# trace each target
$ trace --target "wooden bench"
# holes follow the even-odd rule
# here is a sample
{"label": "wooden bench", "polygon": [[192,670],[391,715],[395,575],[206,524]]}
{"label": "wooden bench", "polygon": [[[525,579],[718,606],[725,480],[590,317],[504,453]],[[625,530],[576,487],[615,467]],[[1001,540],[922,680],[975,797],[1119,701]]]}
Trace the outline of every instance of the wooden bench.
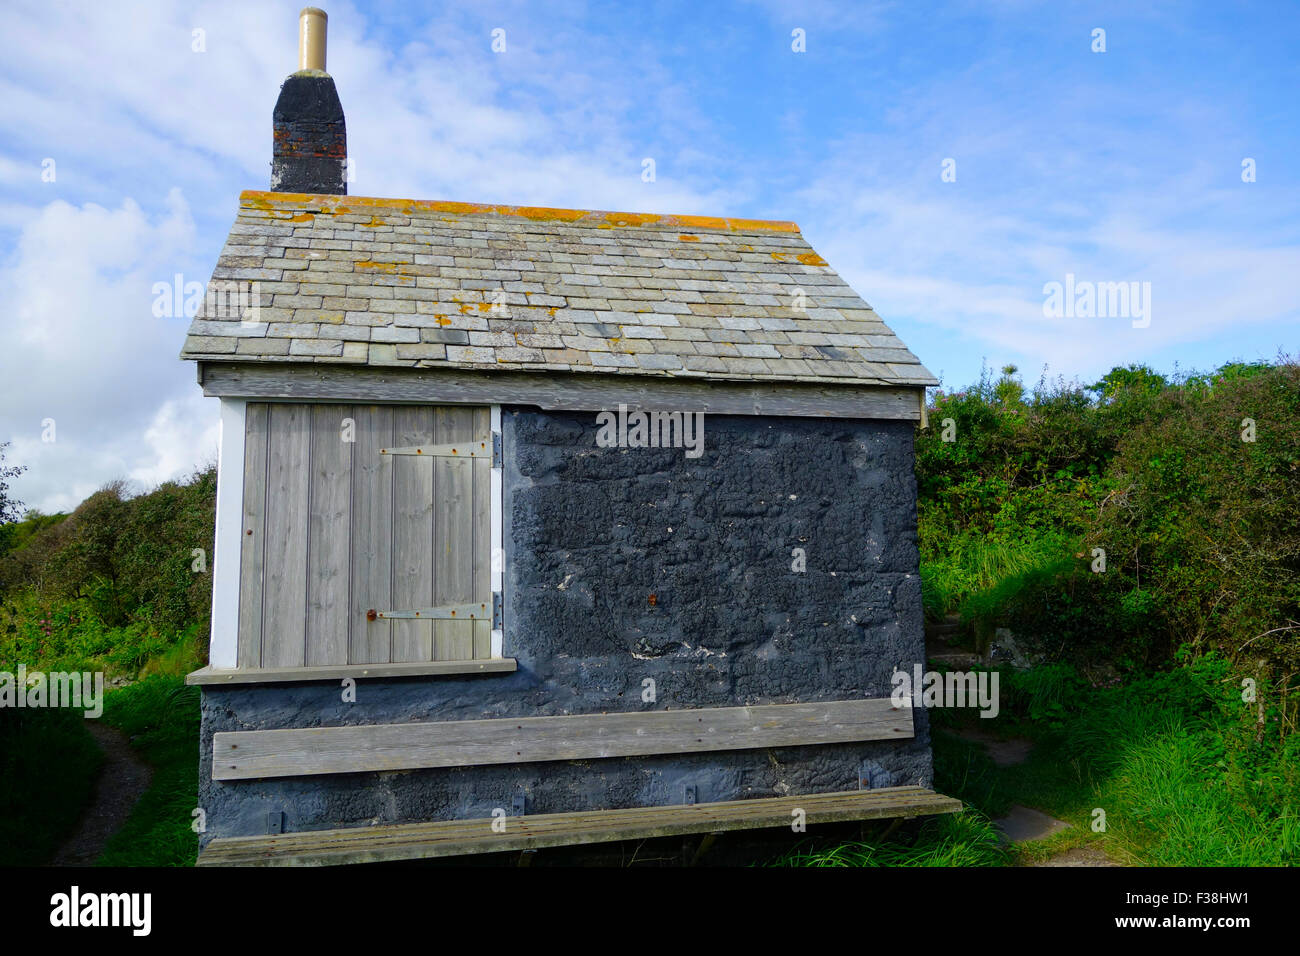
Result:
{"label": "wooden bench", "polygon": [[217,732],[213,738],[212,779],[222,781],[298,776],[643,756],[912,738],[914,730],[911,711],[881,698],[805,703],[536,717],[502,718],[249,731]]}
{"label": "wooden bench", "polygon": [[214,838],[197,859],[200,866],[298,866],[370,863],[537,849],[683,835],[791,826],[794,812],[802,809],[806,825],[942,814],[961,811],[961,801],[915,786],[695,804],[504,817],[504,832],[495,832],[492,818],[312,831],[279,835]]}

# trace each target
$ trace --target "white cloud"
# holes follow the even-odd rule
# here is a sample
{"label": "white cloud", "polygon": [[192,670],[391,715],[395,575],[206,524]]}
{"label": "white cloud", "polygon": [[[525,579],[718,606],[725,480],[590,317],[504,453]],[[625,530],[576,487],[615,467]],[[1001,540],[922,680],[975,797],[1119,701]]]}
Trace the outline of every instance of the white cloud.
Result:
{"label": "white cloud", "polygon": [[[1030,18],[1013,2],[955,4],[956,22],[907,4],[752,1],[707,37],[642,14],[646,35],[619,33],[605,12],[581,3],[385,7],[379,14],[350,2],[330,4],[330,63],[347,116],[354,194],[797,219],[818,248],[936,372],[982,354],[1084,374],[1205,341],[1222,353],[1247,326],[1257,342],[1291,335],[1297,301],[1282,277],[1300,272],[1294,226],[1297,198],[1282,162],[1264,159],[1270,128],[1207,88],[1178,89],[1157,60],[1138,67],[1142,88],[1113,71],[1131,59],[1090,56],[1067,16]],[[152,317],[150,286],[177,273],[204,282],[234,214],[238,190],[268,184],[272,109],[281,81],[295,66],[297,5],[250,0],[190,4],[126,0],[115,4],[7,3],[0,10],[0,233],[7,241],[0,267],[0,440],[13,437],[10,460],[32,466],[13,486],[31,505],[66,509],[108,480],[127,476],[142,486],[184,474],[209,453],[215,416],[178,354],[186,322]],[[1042,285],[1067,273],[1095,281],[1150,280],[1155,314],[1149,330],[1044,319]],[[1261,156],[1261,182],[1248,187],[1234,180],[1243,150]],[[792,27],[808,29],[808,54],[787,53]],[[939,160],[957,158],[958,183],[939,183]],[[507,28],[508,53],[490,54],[490,29]],[[57,159],[57,183],[39,181],[43,157]],[[58,443],[40,443],[40,421],[57,421]],[[730,57],[681,69],[692,56],[721,51]],[[656,159],[656,183],[640,181],[644,157]],[[203,54],[190,48],[195,28],[205,30]],[[776,139],[764,138],[766,115],[774,116]],[[721,72],[752,58],[754,71]]]}
{"label": "white cloud", "polygon": [[[14,253],[0,270],[0,300],[11,305],[0,314],[0,409],[0,435],[13,442],[9,462],[26,465],[30,470],[11,484],[14,496],[45,511],[69,507],[108,480],[130,476],[155,481],[185,473],[203,454],[203,428],[185,399],[195,392],[192,370],[178,361],[185,321],[153,317],[151,288],[156,281],[170,281],[177,271],[205,281],[208,275],[192,257],[195,235],[187,204],[178,189],[169,192],[163,214],[151,218],[130,198],[112,210],[90,203],[78,208],[60,200],[48,205],[22,229]],[[41,440],[53,420],[54,442]],[[188,432],[174,427],[182,416],[190,425]]]}
{"label": "white cloud", "polygon": [[[43,510],[68,509],[106,482],[126,476],[142,487],[186,474],[212,453],[216,403],[201,399],[191,365],[177,360],[186,321],[153,318],[151,286],[182,272],[185,281],[207,281],[241,188],[265,187],[269,173],[271,112],[281,81],[295,66],[296,7],[247,1],[232,4],[10,5],[0,11],[9,78],[0,77],[0,126],[14,132],[14,156],[0,159],[0,226],[14,230],[13,248],[0,270],[0,334],[8,346],[0,357],[0,440],[10,438],[9,461],[30,467],[13,485],[14,495]],[[507,55],[487,56],[489,35],[471,8],[433,13],[398,46],[377,35],[351,4],[330,9],[330,64],[343,101],[360,194],[683,212],[726,212],[745,186],[715,181],[699,189],[675,157],[698,167],[707,124],[676,81],[647,57],[634,68],[620,64],[618,83],[599,82],[594,64],[612,65],[621,54],[585,51],[579,31],[556,51],[539,44],[580,24],[533,11],[511,13]],[[648,185],[639,178],[647,146],[627,114],[647,93],[673,117],[658,117],[659,181]],[[57,182],[42,183],[29,155],[57,159]],[[57,442],[40,442],[41,421],[56,421]],[[203,54],[191,49],[194,28],[205,29]]]}

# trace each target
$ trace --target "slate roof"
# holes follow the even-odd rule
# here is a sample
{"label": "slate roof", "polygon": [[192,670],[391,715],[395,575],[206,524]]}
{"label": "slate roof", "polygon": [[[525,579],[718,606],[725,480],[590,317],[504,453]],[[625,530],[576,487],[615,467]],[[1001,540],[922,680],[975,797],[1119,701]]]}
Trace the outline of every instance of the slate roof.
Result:
{"label": "slate roof", "polygon": [[[755,381],[810,381],[878,385],[932,385],[938,382],[872,310],[803,239],[795,223],[247,191],[209,286],[209,299],[193,320],[181,358],[211,361],[339,363],[376,366],[568,371]],[[236,295],[225,304],[212,299],[212,289],[243,290],[257,311],[244,313]]]}

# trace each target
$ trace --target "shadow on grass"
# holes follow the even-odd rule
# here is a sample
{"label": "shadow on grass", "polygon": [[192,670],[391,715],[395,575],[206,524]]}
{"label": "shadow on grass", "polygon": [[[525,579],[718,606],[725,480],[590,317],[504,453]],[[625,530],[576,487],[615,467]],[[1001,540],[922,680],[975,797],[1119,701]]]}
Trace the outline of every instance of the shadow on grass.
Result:
{"label": "shadow on grass", "polygon": [[0,832],[0,866],[30,866],[47,864],[65,838],[71,834],[92,795],[103,756],[86,727],[82,710],[0,708]]}

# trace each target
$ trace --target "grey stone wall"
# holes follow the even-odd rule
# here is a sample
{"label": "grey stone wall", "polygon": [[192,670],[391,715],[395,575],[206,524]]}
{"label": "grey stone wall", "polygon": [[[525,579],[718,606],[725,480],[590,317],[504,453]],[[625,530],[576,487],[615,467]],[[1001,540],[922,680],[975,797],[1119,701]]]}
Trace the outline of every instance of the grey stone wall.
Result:
{"label": "grey stone wall", "polygon": [[[215,783],[209,779],[212,733],[223,731],[831,700],[889,696],[891,671],[924,660],[916,538],[912,424],[903,422],[707,417],[704,456],[689,460],[681,449],[597,448],[595,414],[505,409],[503,416],[505,536],[505,653],[519,662],[517,673],[450,678],[359,681],[356,704],[343,704],[338,683],[204,688],[200,797],[212,836],[264,833],[268,811],[284,811],[288,830],[489,815],[523,790],[529,813],[679,803],[692,783],[701,802],[855,788],[860,764],[869,762],[873,786],[932,783],[926,712],[916,709],[914,740],[720,753]],[[641,702],[644,678],[655,680],[656,703]],[[806,550],[806,572],[791,571],[795,547]]]}

